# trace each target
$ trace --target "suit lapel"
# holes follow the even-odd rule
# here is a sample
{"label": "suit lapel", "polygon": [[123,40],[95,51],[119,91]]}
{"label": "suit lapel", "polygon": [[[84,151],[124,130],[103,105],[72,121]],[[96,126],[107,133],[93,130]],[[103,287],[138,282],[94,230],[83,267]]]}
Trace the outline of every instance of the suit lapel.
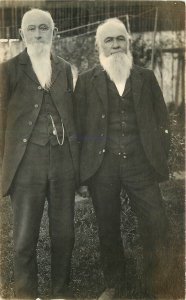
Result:
{"label": "suit lapel", "polygon": [[124,97],[130,92],[131,88],[131,86],[130,77],[129,77],[126,82],[126,83],[122,97],[123,96]]}
{"label": "suit lapel", "polygon": [[71,101],[71,98],[69,99],[71,96],[71,94],[68,90],[67,74],[66,73],[65,63],[57,57],[53,56],[52,59],[52,82],[50,90],[50,93],[59,113],[61,116],[64,123],[66,122],[66,111],[68,111],[68,101]]}
{"label": "suit lapel", "polygon": [[32,67],[32,65],[28,54],[27,53],[26,48],[21,54],[19,60],[20,66],[21,64],[23,68],[23,72],[33,81],[34,81],[38,86],[39,82],[35,73]]}
{"label": "suit lapel", "polygon": [[62,60],[59,60],[59,58],[54,56],[52,58],[52,78],[51,82],[52,82],[50,90],[51,94],[56,94],[56,93],[61,96],[59,97],[63,99],[64,93],[66,93],[68,88],[67,85],[67,77],[65,65]]}
{"label": "suit lapel", "polygon": [[134,66],[131,71],[131,76],[132,92],[135,106],[137,106],[139,102],[141,94],[141,89],[143,84],[143,80],[140,70],[135,66]]}
{"label": "suit lapel", "polygon": [[99,96],[99,97],[101,100],[105,109],[105,111],[107,111],[108,105],[108,96],[107,85],[105,73],[101,66],[97,66],[97,67],[94,74],[93,78],[93,82],[95,89]]}
{"label": "suit lapel", "polygon": [[[57,57],[53,55],[52,56],[52,75],[50,92],[53,99],[57,108],[58,108],[59,113],[64,115],[64,112],[66,108],[66,102],[69,95],[67,91],[67,79],[66,74],[65,63]],[[33,70],[31,62],[28,54],[27,53],[26,49],[20,54],[19,61],[20,65],[21,65],[23,71],[35,84],[40,85],[40,84],[34,71]],[[58,100],[61,99],[61,101]]]}
{"label": "suit lapel", "polygon": [[[52,86],[55,82],[57,78],[61,71],[65,74],[65,70],[59,62],[60,62],[58,57],[54,55],[52,55],[52,75],[51,84]],[[65,87],[61,87],[62,89]],[[62,85],[64,82],[63,80]]]}
{"label": "suit lapel", "polygon": [[[40,84],[36,75],[32,67],[31,61],[28,54],[27,53],[26,49],[25,49],[20,56],[19,62],[23,67],[23,72],[33,81],[38,85],[39,84]],[[52,77],[51,82],[53,85],[61,71],[61,67],[59,63],[59,59],[56,56],[52,55]]]}
{"label": "suit lapel", "polygon": [[[105,73],[101,66],[98,66],[95,71],[93,78],[93,81],[95,89],[99,96],[103,104],[106,111],[107,111],[108,103],[108,95],[106,78]],[[133,67],[131,71],[131,81],[133,97],[135,106],[137,106],[139,102],[141,93],[141,89],[143,84],[143,78],[140,71],[137,67],[138,66],[133,66]],[[130,90],[130,81],[128,80],[127,79],[126,86],[124,91],[124,95],[126,95]]]}

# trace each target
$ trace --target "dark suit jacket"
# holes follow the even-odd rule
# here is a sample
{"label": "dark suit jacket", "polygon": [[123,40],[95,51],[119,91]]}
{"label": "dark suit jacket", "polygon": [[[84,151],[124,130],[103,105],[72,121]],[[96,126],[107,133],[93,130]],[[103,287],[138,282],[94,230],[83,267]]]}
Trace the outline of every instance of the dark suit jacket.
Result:
{"label": "dark suit jacket", "polygon": [[[98,66],[91,70],[80,75],[76,85],[74,98],[76,109],[76,118],[78,135],[81,146],[80,167],[80,178],[83,183],[92,176],[98,169],[102,162],[106,146],[108,111],[108,101],[106,77],[102,68]],[[167,159],[169,148],[169,136],[168,119],[166,107],[163,96],[154,74],[151,70],[145,69],[137,66],[133,66],[131,73],[132,92],[141,142],[147,157],[150,163],[157,173],[159,182],[168,178],[168,172]]]}
{"label": "dark suit jacket", "polygon": [[[18,168],[26,150],[27,144],[31,135],[32,131],[40,110],[43,96],[43,92],[36,76],[31,66],[30,59],[25,49],[21,54],[4,63],[0,67],[0,90],[1,96],[0,100],[1,134],[1,153],[3,158],[2,165],[2,191],[3,195],[7,195],[17,169]],[[73,111],[72,94],[73,90],[71,69],[69,64],[61,58],[53,56],[52,86],[50,90],[52,98],[63,122],[69,142],[77,180],[78,180],[78,145],[73,118]],[[28,121],[32,121],[33,126],[28,126]]]}

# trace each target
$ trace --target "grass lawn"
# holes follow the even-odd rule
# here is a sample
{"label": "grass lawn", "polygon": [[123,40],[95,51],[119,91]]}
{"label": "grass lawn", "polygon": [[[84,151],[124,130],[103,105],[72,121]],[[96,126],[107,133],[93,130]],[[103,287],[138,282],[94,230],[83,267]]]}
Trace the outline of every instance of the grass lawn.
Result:
{"label": "grass lawn", "polygon": [[[99,258],[99,247],[96,220],[91,201],[91,199],[87,199],[80,201],[76,201],[75,214],[75,225],[76,239],[72,262],[72,287],[77,298],[96,298],[104,288],[104,283]],[[168,288],[171,295],[168,299],[184,299],[184,180],[172,180],[172,181],[161,184],[162,192],[171,226],[171,230],[170,235],[172,259],[170,267],[171,271],[170,283]],[[137,221],[130,208],[130,204],[122,200],[122,210],[121,223],[123,242],[127,260],[126,274],[127,282],[127,288],[126,292],[128,299],[138,299],[141,297],[140,292],[140,283],[143,276],[142,269],[142,252],[138,230]],[[13,260],[12,255],[13,251],[12,234],[12,215],[9,199],[1,199],[0,204],[0,212],[1,216],[0,229],[1,250],[0,259],[1,285],[1,298],[13,298]],[[50,287],[50,245],[48,231],[47,206],[45,209],[42,221],[38,249],[39,277],[39,289],[41,298],[45,298],[49,297]]]}

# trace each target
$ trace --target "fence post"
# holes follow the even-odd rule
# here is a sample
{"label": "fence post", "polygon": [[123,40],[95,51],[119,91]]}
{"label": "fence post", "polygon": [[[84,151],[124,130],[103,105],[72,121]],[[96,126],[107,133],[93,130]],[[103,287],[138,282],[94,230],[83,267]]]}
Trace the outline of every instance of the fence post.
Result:
{"label": "fence post", "polygon": [[158,8],[156,7],[155,17],[154,28],[153,35],[152,46],[151,61],[151,68],[152,70],[154,65],[154,61],[155,45],[155,40],[157,29],[158,12]]}
{"label": "fence post", "polygon": [[9,41],[10,37],[10,27],[6,27],[6,39],[8,39]]}
{"label": "fence post", "polygon": [[126,16],[127,30],[130,35],[131,35],[130,26],[129,17],[128,13]]}

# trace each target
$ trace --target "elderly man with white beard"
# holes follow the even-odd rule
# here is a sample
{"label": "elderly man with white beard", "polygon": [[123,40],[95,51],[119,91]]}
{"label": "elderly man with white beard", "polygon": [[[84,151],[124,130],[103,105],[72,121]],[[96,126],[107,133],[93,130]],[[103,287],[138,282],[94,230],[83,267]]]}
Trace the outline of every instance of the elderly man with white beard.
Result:
{"label": "elderly man with white beard", "polygon": [[120,229],[120,219],[121,207],[120,194],[123,188],[126,192],[130,200],[130,206],[138,218],[139,230],[143,246],[144,262],[144,276],[142,296],[149,298],[161,292],[161,283],[163,284],[161,268],[167,243],[166,239],[168,226],[158,182],[168,179],[167,159],[169,147],[169,138],[168,119],[166,107],[160,88],[152,71],[134,65],[130,49],[130,37],[123,23],[117,18],[107,20],[98,27],[96,35],[96,44],[99,54],[100,65],[80,75],[75,90],[75,99],[77,130],[80,147],[80,180],[82,185],[88,186],[97,218],[100,244],[101,258],[105,282],[105,289],[99,298],[103,300],[112,299],[125,284],[125,267],[126,263]]}
{"label": "elderly man with white beard", "polygon": [[52,40],[56,30],[50,13],[37,9],[32,9],[24,14],[20,31],[21,36],[27,48],[21,53],[0,66],[0,74],[1,104],[0,109],[2,126],[1,127],[2,183],[2,190],[3,196],[10,195],[13,211],[13,232],[15,252],[14,259],[15,295],[17,299],[33,299],[38,297],[38,288],[36,251],[40,228],[40,224],[46,199],[48,203],[49,233],[51,241],[51,297],[56,298],[71,297],[71,292],[69,288],[71,259],[74,242],[74,209],[75,189],[78,182],[78,146],[73,119],[73,105],[72,96],[73,88],[71,68],[67,62],[51,53]]}

